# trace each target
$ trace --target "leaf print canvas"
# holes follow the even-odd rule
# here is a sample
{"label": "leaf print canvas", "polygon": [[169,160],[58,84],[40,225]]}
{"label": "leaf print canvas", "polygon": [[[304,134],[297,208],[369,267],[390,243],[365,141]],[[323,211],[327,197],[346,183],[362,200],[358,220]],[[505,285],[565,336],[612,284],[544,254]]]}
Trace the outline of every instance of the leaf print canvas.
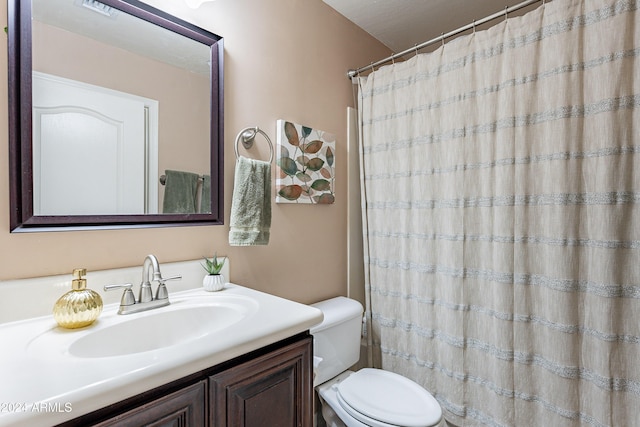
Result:
{"label": "leaf print canvas", "polygon": [[334,204],[335,135],[283,120],[277,120],[277,140],[276,203]]}

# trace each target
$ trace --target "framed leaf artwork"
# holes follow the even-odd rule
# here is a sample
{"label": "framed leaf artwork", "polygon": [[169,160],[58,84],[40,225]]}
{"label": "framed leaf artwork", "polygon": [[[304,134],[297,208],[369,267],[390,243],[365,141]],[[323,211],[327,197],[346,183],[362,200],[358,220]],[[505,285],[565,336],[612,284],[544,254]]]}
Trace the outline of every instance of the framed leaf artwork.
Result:
{"label": "framed leaf artwork", "polygon": [[335,170],[335,135],[326,132],[283,120],[277,120],[276,199],[276,203],[321,204],[332,204],[335,200],[334,190]]}

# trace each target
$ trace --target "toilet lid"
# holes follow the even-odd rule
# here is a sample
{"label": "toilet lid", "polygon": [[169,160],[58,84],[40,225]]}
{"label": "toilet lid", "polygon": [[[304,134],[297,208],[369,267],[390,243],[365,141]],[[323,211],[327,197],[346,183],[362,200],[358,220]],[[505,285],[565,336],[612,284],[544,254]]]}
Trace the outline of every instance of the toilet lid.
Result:
{"label": "toilet lid", "polygon": [[394,373],[378,369],[364,368],[346,378],[339,384],[337,395],[341,405],[351,416],[368,425],[378,427],[394,426],[413,427],[421,427],[434,426],[440,421],[442,414],[440,406],[434,397],[421,386],[407,378]]}

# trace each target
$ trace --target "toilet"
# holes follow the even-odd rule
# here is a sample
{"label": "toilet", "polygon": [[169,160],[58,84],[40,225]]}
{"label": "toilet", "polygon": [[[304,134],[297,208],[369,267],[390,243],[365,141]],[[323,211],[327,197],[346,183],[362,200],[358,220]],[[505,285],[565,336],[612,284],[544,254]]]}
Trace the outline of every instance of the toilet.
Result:
{"label": "toilet", "polygon": [[430,427],[438,425],[442,417],[442,410],[435,398],[426,390],[412,380],[392,372],[370,368],[364,368],[356,372],[349,370],[360,359],[360,343],[363,308],[359,302],[345,297],[336,297],[312,305],[324,313],[324,321],[309,330],[314,338],[314,386],[322,404],[322,415],[328,427]]}

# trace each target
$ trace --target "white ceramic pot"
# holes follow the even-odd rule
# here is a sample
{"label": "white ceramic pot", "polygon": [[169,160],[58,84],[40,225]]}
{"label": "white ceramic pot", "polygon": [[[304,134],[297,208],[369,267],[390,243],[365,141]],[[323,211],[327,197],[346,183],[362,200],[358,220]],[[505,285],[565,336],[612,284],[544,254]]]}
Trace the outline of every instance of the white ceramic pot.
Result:
{"label": "white ceramic pot", "polygon": [[225,280],[223,274],[218,274],[216,275],[208,275],[204,276],[203,281],[203,286],[206,291],[219,291],[223,289],[225,284]]}

